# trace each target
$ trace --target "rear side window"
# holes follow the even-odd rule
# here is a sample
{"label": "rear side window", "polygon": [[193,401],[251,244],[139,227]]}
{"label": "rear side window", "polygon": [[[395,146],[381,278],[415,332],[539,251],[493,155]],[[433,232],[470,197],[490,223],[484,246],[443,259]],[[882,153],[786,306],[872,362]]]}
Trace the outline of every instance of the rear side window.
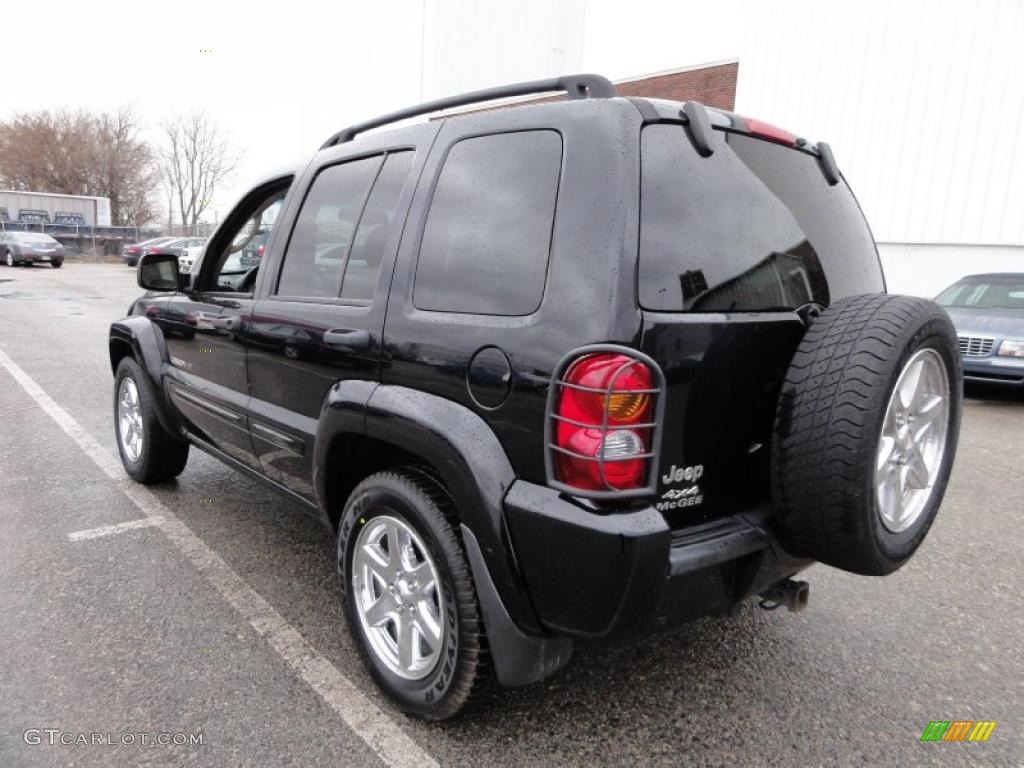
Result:
{"label": "rear side window", "polygon": [[325,168],[314,179],[298,216],[288,243],[277,291],[279,295],[318,298],[338,298],[342,283],[344,262],[357,225],[364,202],[382,161],[380,156],[353,161]]}
{"label": "rear side window", "polygon": [[404,151],[388,154],[375,182],[359,221],[343,275],[341,299],[370,301],[374,294],[389,235],[396,228],[393,224],[402,190],[408,177],[413,157],[413,151]]}
{"label": "rear side window", "polygon": [[843,296],[885,289],[875,246],[859,208],[844,181],[829,187],[813,155],[777,144],[738,134],[724,133],[725,140],[710,158],[699,158],[679,124],[650,125],[642,132],[642,159],[639,296],[641,306],[650,310],[723,312],[792,309],[811,301],[825,305]]}
{"label": "rear side window", "polygon": [[448,154],[433,195],[423,235],[415,279],[413,301],[417,308],[427,310],[511,316],[531,314],[539,307],[544,291],[561,166],[562,142],[556,131],[539,130],[475,137],[457,142]]}

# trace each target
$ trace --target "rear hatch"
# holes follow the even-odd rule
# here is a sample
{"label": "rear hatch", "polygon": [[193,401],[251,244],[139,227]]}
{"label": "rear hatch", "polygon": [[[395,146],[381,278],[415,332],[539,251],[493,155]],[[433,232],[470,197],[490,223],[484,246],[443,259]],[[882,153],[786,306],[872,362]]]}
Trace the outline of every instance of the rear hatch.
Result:
{"label": "rear hatch", "polygon": [[685,525],[749,508],[770,499],[769,456],[777,398],[789,363],[804,332],[807,314],[844,296],[885,290],[874,242],[857,202],[843,179],[830,186],[815,151],[733,130],[714,130],[714,154],[702,158],[691,143],[684,125],[660,122],[643,128],[638,293],[643,315],[642,349],[660,364],[666,376],[665,426],[659,456],[658,506],[673,525]]}

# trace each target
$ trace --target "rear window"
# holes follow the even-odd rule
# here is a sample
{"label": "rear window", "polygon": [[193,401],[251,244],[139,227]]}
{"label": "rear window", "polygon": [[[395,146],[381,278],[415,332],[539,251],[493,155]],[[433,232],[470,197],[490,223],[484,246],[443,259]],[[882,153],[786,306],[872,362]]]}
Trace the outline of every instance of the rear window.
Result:
{"label": "rear window", "polygon": [[812,301],[825,305],[843,296],[884,290],[884,282],[873,240],[857,204],[845,182],[829,187],[813,155],[774,143],[733,133],[715,133],[724,139],[710,158],[701,158],[693,148],[680,124],[659,124],[646,127],[642,134],[642,173],[639,272],[639,297],[642,308],[664,311],[760,311],[793,309]]}

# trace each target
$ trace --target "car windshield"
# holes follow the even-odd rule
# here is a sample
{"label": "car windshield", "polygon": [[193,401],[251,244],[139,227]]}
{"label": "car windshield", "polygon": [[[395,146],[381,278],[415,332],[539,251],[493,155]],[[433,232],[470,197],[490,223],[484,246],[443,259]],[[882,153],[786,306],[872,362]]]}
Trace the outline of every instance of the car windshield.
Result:
{"label": "car windshield", "polygon": [[936,302],[943,306],[955,308],[973,308],[1024,309],[1024,275],[1003,277],[962,279],[945,290],[936,298]]}
{"label": "car windshield", "polygon": [[56,241],[51,237],[45,234],[24,232],[16,234],[16,239],[23,242],[38,243],[55,243]]}

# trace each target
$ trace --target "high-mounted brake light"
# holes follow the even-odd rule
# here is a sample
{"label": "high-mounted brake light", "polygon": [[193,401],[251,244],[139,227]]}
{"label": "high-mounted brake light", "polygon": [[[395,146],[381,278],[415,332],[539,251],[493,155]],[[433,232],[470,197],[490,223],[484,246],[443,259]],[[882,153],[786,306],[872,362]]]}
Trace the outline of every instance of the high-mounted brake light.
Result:
{"label": "high-mounted brake light", "polygon": [[652,494],[655,486],[655,454],[659,439],[664,383],[660,368],[647,356],[632,349],[610,345],[596,345],[574,351],[557,366],[548,399],[547,434],[547,464],[549,485],[576,495],[594,498],[619,498]]}
{"label": "high-mounted brake light", "polygon": [[747,123],[747,130],[751,135],[792,146],[796,146],[797,142],[796,136],[778,127],[762,121],[751,118],[744,118]]}

